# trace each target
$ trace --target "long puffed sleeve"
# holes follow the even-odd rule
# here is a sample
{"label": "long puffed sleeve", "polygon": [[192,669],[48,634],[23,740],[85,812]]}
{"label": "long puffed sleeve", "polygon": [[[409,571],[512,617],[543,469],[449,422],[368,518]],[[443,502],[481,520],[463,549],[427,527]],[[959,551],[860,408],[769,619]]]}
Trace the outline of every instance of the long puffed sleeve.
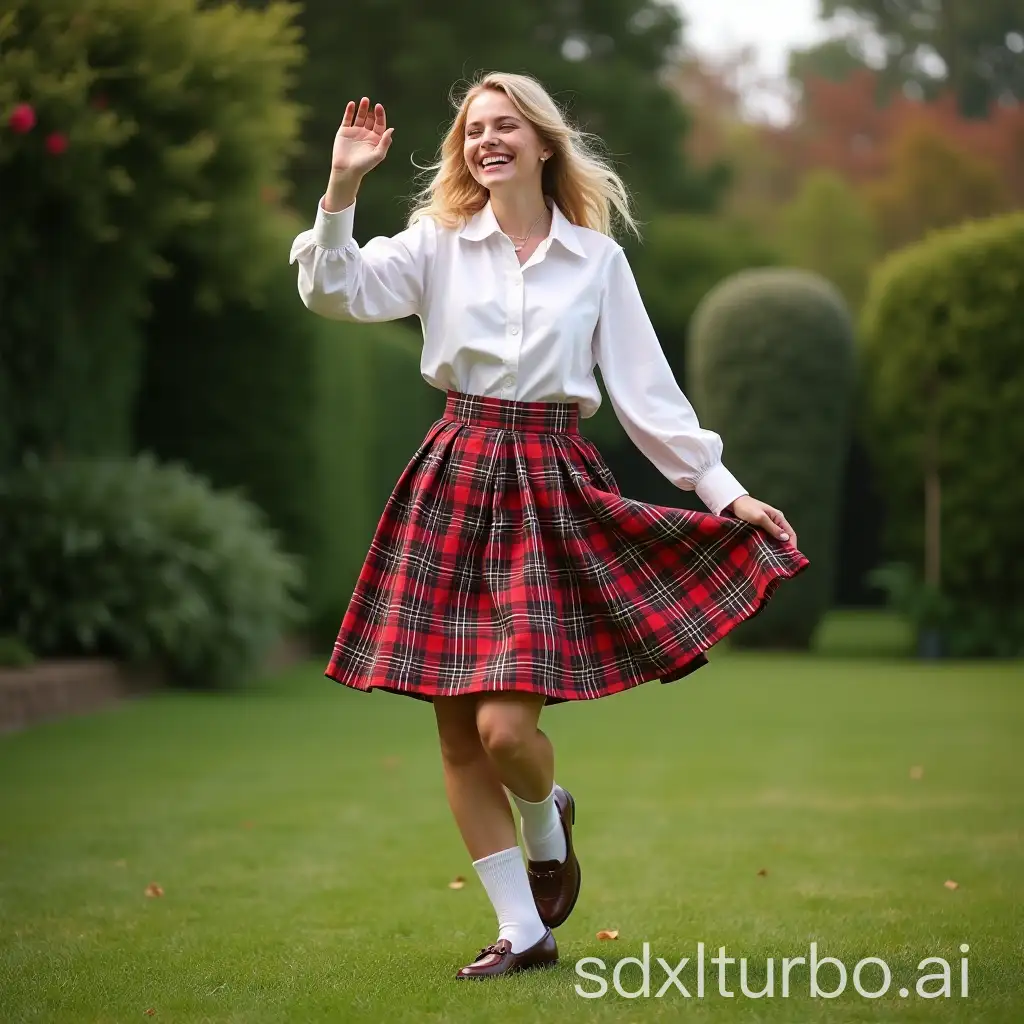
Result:
{"label": "long puffed sleeve", "polygon": [[748,493],[722,463],[723,442],[717,433],[701,428],[691,404],[679,388],[653,328],[625,254],[620,247],[609,260],[593,352],[616,416],[634,444],[670,482],[683,490],[693,490],[714,515],[719,515],[735,498]]}
{"label": "long puffed sleeve", "polygon": [[360,248],[353,236],[355,205],[354,201],[348,208],[328,214],[319,204],[314,227],[299,234],[293,242],[289,262],[298,264],[298,290],[304,304],[315,313],[330,319],[360,322],[377,322],[397,319],[420,313],[425,289],[426,271],[436,243],[433,221],[425,216],[395,236],[376,236]]}

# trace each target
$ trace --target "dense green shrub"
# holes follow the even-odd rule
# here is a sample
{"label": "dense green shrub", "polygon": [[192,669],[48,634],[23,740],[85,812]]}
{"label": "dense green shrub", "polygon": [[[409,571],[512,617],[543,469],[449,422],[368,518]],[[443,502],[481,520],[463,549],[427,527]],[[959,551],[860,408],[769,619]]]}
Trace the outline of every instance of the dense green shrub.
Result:
{"label": "dense green shrub", "polygon": [[259,12],[189,0],[8,0],[0,21],[0,246],[0,465],[16,465],[25,451],[82,453],[127,452],[140,355],[136,326],[150,278],[166,269],[160,254],[175,243],[201,266],[201,295],[206,302],[259,289],[266,267],[250,257],[270,240],[265,201],[281,188],[283,169],[294,147],[298,110],[285,97],[300,58],[292,7],[274,4]]}
{"label": "dense green shrub", "polygon": [[264,511],[288,550],[308,560],[316,560],[317,485],[313,447],[314,360],[319,327],[297,299],[295,271],[282,257],[298,228],[290,218],[282,218],[277,245],[264,258],[276,264],[263,289],[246,299],[233,298],[210,310],[195,299],[201,283],[201,269],[192,258],[182,258],[173,277],[158,283],[151,296],[152,313],[145,327],[145,361],[136,412],[136,443],[164,460],[183,461],[218,487],[239,488]]}
{"label": "dense green shrub", "polygon": [[159,662],[174,680],[191,685],[214,685],[244,678],[300,611],[293,596],[302,578],[296,562],[279,551],[258,510],[234,494],[213,492],[205,482],[179,467],[161,466],[149,458],[42,462],[30,457],[23,467],[0,478],[0,633],[13,634],[40,656],[90,654]]}
{"label": "dense green shrub", "polygon": [[855,350],[851,320],[840,293],[821,278],[805,271],[782,268],[742,272],[709,293],[695,314],[688,356],[690,395],[703,425],[722,434],[726,463],[752,495],[783,510],[798,535],[799,548],[811,559],[812,569],[780,590],[764,613],[736,629],[735,642],[740,646],[807,648],[820,621],[833,602],[841,482],[849,445],[855,377]]}
{"label": "dense green shrub", "polygon": [[[888,506],[886,543],[889,556],[906,570],[889,575],[894,597],[913,614],[919,627],[941,629],[949,652],[960,655],[1024,655],[1024,538],[1020,526],[1024,495],[1020,459],[1024,448],[1024,213],[945,230],[890,257],[879,267],[870,284],[862,326],[865,427],[883,483]],[[936,471],[941,490],[939,586],[924,587],[925,477],[930,431],[935,441]]]}

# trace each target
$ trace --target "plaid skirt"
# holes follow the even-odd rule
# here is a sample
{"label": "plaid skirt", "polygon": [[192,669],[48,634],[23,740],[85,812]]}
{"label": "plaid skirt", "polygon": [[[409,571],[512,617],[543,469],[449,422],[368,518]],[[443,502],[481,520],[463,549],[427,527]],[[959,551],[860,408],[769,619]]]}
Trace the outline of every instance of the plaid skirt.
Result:
{"label": "plaid skirt", "polygon": [[796,575],[810,563],[797,549],[736,518],[654,505],[624,498],[597,448],[579,432],[576,404],[520,402],[448,392],[444,415],[432,425],[389,497],[339,632],[325,676],[361,691],[380,689],[419,698],[510,691],[545,695],[547,703],[599,698],[651,681],[673,682],[706,664],[705,651],[763,608],[780,581]]}

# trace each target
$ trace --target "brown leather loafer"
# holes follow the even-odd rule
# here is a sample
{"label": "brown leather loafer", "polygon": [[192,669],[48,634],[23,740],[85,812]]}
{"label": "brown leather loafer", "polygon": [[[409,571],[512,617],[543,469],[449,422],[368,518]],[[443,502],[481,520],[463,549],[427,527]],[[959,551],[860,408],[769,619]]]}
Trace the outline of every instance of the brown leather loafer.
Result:
{"label": "brown leather loafer", "polygon": [[541,921],[549,928],[555,928],[564,923],[576,905],[581,885],[581,869],[573,848],[572,831],[575,820],[575,803],[570,793],[556,785],[555,800],[564,830],[567,853],[564,861],[527,861],[528,878]]}
{"label": "brown leather loafer", "polygon": [[479,980],[539,968],[554,966],[558,961],[557,945],[549,928],[539,941],[527,949],[517,954],[512,952],[511,943],[506,939],[500,939],[493,944],[483,948],[473,963],[461,968],[456,975],[457,980]]}

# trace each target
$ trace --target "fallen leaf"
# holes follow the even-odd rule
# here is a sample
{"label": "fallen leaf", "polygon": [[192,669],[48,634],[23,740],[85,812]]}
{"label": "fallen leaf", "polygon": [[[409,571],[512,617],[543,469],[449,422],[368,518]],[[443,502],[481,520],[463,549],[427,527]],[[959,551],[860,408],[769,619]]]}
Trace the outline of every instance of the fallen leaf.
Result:
{"label": "fallen leaf", "polygon": [[767,876],[768,872],[766,868],[762,868],[757,871],[757,875],[760,877],[764,877]]}
{"label": "fallen leaf", "polygon": [[154,898],[164,896],[164,891],[161,886],[154,882],[148,885],[145,890],[145,894],[147,897]]}
{"label": "fallen leaf", "polygon": [[923,766],[915,765],[910,768],[910,778],[916,780],[923,778],[924,772]]}
{"label": "fallen leaf", "polygon": [[605,929],[597,932],[596,935],[597,939],[602,940],[613,940],[617,939],[619,934],[618,930],[609,930]]}
{"label": "fallen leaf", "polygon": [[149,1008],[144,1011],[145,1016],[153,1016],[156,1012],[154,1008]]}
{"label": "fallen leaf", "polygon": [[465,884],[465,878],[462,876],[456,876],[453,880],[448,883],[448,887],[455,890],[462,889]]}
{"label": "fallen leaf", "polygon": [[951,880],[947,880],[944,884],[946,888],[951,890],[955,890],[959,888],[959,884],[955,881]]}

